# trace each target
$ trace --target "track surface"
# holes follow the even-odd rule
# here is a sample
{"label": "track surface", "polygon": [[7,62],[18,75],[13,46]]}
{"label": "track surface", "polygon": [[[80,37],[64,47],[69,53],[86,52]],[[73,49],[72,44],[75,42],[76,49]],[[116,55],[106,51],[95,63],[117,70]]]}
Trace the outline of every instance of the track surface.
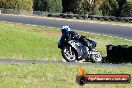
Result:
{"label": "track surface", "polygon": [[113,25],[107,24],[100,24],[96,23],[82,22],[73,21],[59,20],[46,18],[44,17],[45,18],[33,17],[18,16],[10,15],[5,15],[1,14],[0,17],[0,21],[4,21],[13,22],[26,24],[39,25],[45,26],[56,27],[60,28],[61,27],[65,25],[69,25],[71,28],[72,29],[77,29],[82,31],[95,33],[107,35],[117,37],[123,38],[127,39],[132,40],[132,27],[122,26]]}
{"label": "track surface", "polygon": [[0,59],[0,63],[14,64],[12,63],[17,64],[59,64],[68,65],[81,66],[93,66],[106,67],[125,67],[132,68],[132,65],[124,64],[105,64],[103,63],[104,64],[100,63],[96,64],[98,63],[84,62],[83,63],[77,62],[73,63],[61,61],[55,61],[41,60],[22,60],[8,59]]}

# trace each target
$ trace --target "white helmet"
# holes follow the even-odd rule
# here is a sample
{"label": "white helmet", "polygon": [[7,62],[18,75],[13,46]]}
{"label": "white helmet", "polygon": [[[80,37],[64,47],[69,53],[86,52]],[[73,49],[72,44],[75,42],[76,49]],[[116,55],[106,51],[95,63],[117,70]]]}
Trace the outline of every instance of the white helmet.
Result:
{"label": "white helmet", "polygon": [[70,27],[68,26],[64,26],[61,28],[62,34],[66,32],[70,31]]}

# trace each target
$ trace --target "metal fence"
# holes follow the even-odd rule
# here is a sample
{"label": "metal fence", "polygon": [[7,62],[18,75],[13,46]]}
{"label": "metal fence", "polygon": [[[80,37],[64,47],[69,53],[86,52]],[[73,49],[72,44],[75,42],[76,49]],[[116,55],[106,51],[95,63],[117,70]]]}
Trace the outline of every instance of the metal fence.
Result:
{"label": "metal fence", "polygon": [[31,11],[21,10],[7,9],[0,8],[1,15],[2,14],[8,14],[23,15],[37,16],[41,16],[54,17],[63,18],[70,19],[74,19],[89,20],[93,20],[108,21],[123,22],[125,22],[132,23],[132,17],[122,17],[108,16],[103,16],[89,15],[85,16],[87,15],[72,14],[60,13],[52,13],[40,11]]}

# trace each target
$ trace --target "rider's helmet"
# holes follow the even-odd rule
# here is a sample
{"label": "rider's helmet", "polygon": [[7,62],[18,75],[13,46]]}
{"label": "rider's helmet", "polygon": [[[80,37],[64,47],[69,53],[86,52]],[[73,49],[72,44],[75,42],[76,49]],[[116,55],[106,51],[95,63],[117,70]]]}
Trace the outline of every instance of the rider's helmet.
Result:
{"label": "rider's helmet", "polygon": [[67,32],[70,31],[70,27],[68,26],[63,26],[61,29],[62,34]]}

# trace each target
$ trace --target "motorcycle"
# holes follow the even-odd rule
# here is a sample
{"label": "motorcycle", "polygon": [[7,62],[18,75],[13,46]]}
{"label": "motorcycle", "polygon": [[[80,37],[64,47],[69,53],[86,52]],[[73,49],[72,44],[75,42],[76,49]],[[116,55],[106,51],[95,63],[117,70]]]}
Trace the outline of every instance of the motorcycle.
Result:
{"label": "motorcycle", "polygon": [[64,59],[68,62],[72,62],[79,61],[85,59],[87,61],[91,61],[93,63],[98,63],[102,62],[102,58],[100,52],[97,52],[99,51],[95,49],[97,45],[97,43],[95,41],[91,40],[90,39],[90,44],[92,48],[93,49],[90,49],[87,47],[82,43],[78,40],[70,40],[66,38],[67,36],[62,35],[58,43],[58,48],[62,49],[61,50],[62,55]]}

